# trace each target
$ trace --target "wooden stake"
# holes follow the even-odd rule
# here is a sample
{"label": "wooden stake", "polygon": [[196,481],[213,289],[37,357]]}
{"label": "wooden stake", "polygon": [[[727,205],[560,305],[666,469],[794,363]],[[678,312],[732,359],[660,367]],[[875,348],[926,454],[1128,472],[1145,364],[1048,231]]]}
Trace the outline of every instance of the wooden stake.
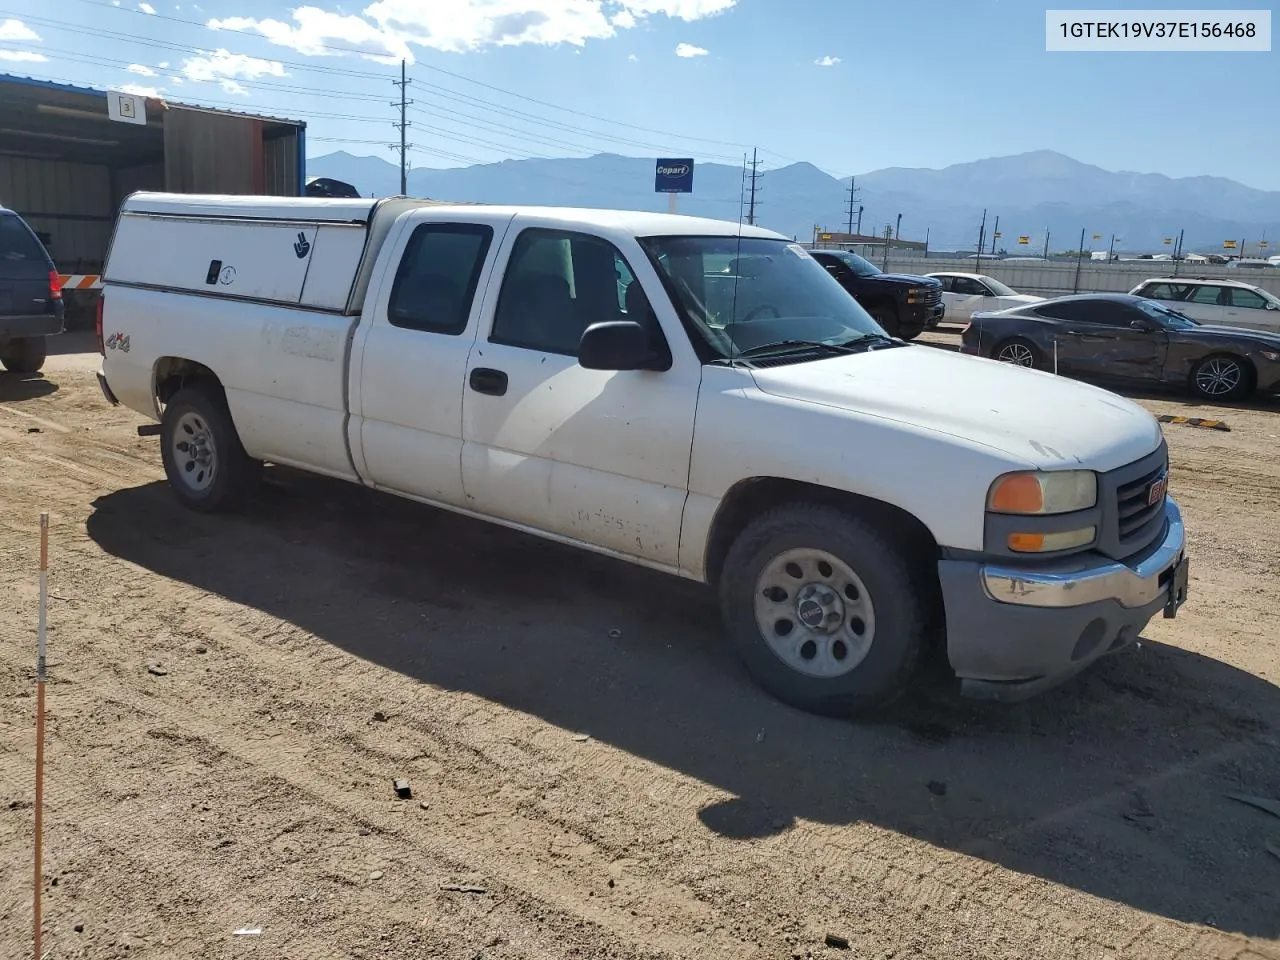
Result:
{"label": "wooden stake", "polygon": [[36,675],[37,685],[36,750],[36,768],[34,818],[34,886],[33,896],[34,960],[42,960],[42,922],[41,909],[42,887],[42,828],[45,704],[48,537],[48,512],[41,512],[40,519],[39,602]]}

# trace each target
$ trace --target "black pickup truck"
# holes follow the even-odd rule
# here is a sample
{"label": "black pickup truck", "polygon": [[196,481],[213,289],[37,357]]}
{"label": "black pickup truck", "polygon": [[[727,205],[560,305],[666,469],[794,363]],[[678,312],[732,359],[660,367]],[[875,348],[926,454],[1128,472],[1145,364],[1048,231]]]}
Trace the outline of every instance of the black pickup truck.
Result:
{"label": "black pickup truck", "polygon": [[810,248],[808,252],[834,276],[837,280],[889,335],[909,340],[919,335],[923,330],[937,326],[945,311],[940,280],[928,277],[902,274],[887,274],[865,259],[848,251]]}
{"label": "black pickup truck", "polygon": [[6,370],[16,373],[32,373],[42,369],[46,356],[46,336],[63,332],[64,307],[58,273],[46,250],[36,235],[16,213],[0,207],[0,364]]}

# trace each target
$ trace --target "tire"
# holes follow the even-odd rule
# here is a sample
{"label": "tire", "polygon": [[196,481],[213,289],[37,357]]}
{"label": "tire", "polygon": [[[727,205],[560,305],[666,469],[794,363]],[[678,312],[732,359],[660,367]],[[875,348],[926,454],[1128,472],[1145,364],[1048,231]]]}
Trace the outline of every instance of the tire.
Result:
{"label": "tire", "polygon": [[261,463],[250,458],[243,449],[220,387],[208,385],[198,385],[179,390],[166,404],[161,420],[161,446],[164,468],[170,485],[182,504],[195,511],[209,513],[233,510],[243,505],[260,478]]}
{"label": "tire", "polygon": [[1202,399],[1218,402],[1242,399],[1253,391],[1253,371],[1245,361],[1236,356],[1220,354],[1203,358],[1192,369],[1189,380],[1192,393]]}
{"label": "tire", "polygon": [[1043,369],[1042,360],[1039,350],[1030,341],[1020,337],[1013,337],[998,343],[991,353],[993,359],[1004,362],[1033,369]]}
{"label": "tire", "polygon": [[[845,717],[887,705],[905,690],[919,663],[929,623],[929,591],[905,551],[870,524],[849,512],[823,505],[798,503],[779,507],[760,515],[743,530],[728,552],[719,584],[721,614],[732,644],[755,681],[775,698],[807,712]],[[812,629],[823,610],[827,622]]]}
{"label": "tire", "polygon": [[873,320],[891,336],[900,337],[900,324],[896,310],[889,306],[881,305],[875,307],[868,311]]}
{"label": "tire", "polygon": [[0,352],[0,362],[6,370],[15,373],[34,373],[41,370],[47,357],[47,342],[44,336],[11,339]]}

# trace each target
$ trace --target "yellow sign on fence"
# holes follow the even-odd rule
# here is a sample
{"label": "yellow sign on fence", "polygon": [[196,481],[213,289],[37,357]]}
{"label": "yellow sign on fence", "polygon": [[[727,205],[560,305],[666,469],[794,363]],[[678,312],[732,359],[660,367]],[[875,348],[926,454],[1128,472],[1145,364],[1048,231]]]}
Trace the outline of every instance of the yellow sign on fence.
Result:
{"label": "yellow sign on fence", "polygon": [[1223,244],[1224,249],[1235,249],[1237,246],[1237,241],[1233,240],[1225,240]]}
{"label": "yellow sign on fence", "polygon": [[1022,235],[1024,236],[1019,236],[1018,243],[1022,245],[1028,245],[1030,241],[1030,236]]}

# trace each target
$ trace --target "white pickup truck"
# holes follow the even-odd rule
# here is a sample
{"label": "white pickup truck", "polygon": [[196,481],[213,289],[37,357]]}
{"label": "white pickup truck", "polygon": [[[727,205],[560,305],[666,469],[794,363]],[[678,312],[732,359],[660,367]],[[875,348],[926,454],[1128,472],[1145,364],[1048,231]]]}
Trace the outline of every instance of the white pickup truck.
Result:
{"label": "white pickup truck", "polygon": [[122,207],[105,271],[100,381],[105,397],[159,421],[163,464],[177,498],[196,511],[230,509],[250,493],[265,461],[358,483],[714,585],[729,637],[756,681],[779,698],[807,710],[839,714],[881,706],[909,684],[923,654],[943,651],[968,694],[1012,700],[1046,689],[1135,639],[1157,612],[1174,616],[1188,589],[1183,522],[1167,491],[1167,449],[1154,417],[1115,394],[1043,373],[890,339],[801,246],[771,231],[711,220],[633,212],[452,204],[397,198],[377,201],[133,194]]}

